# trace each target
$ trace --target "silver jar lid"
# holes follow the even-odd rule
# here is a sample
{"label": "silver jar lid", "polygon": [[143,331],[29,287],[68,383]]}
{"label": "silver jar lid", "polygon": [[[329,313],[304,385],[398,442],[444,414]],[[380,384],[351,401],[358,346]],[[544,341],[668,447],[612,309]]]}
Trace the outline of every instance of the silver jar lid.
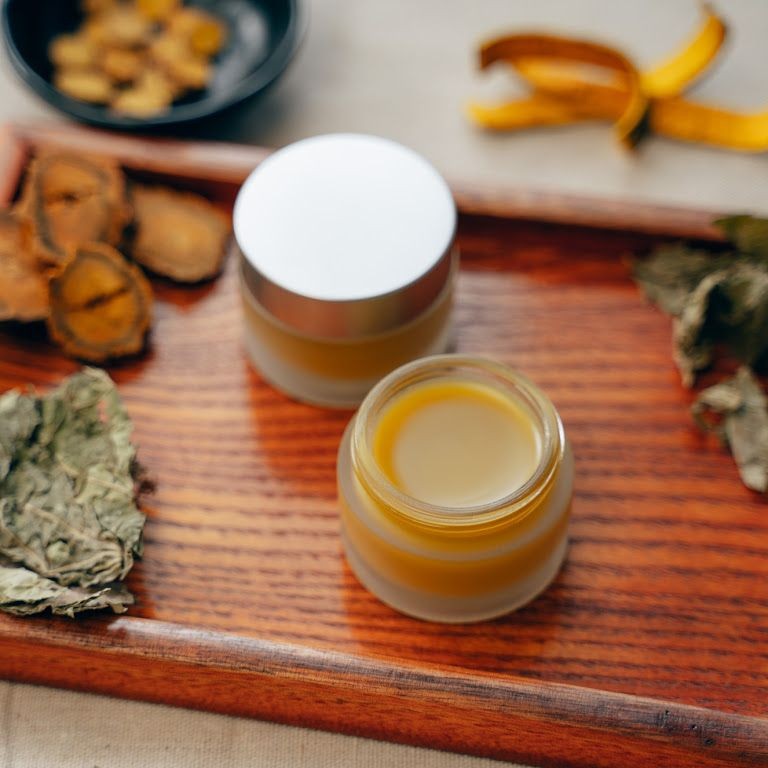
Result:
{"label": "silver jar lid", "polygon": [[442,176],[419,154],[392,141],[374,136],[354,134],[331,134],[299,141],[272,154],[253,171],[239,192],[234,209],[234,235],[242,255],[242,278],[255,300],[283,324],[307,335],[341,339],[381,333],[397,328],[418,316],[439,296],[451,277],[451,252],[456,226],[456,212],[451,193]]}

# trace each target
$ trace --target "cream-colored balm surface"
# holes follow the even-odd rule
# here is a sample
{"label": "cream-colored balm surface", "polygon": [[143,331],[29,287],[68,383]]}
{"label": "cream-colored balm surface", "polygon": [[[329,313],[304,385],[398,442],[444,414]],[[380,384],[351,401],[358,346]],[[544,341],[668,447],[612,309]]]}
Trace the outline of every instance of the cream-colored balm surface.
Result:
{"label": "cream-colored balm surface", "polygon": [[530,415],[524,407],[490,385],[469,381],[438,380],[419,384],[405,391],[384,408],[377,422],[373,444],[376,461],[392,483],[402,491],[420,501],[445,507],[468,507],[496,501],[517,490],[531,478],[541,458],[541,441]]}

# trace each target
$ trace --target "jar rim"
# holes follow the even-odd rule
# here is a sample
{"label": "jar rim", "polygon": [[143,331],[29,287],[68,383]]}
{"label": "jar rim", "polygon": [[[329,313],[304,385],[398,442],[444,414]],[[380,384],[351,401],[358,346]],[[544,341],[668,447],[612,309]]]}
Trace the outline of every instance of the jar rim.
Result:
{"label": "jar rim", "polygon": [[[550,399],[527,377],[502,363],[485,358],[453,353],[430,356],[404,365],[384,377],[367,395],[356,414],[351,436],[353,469],[366,489],[385,509],[411,523],[424,527],[437,527],[463,531],[473,528],[500,525],[520,521],[532,511],[545,496],[552,485],[565,450],[565,437],[561,419]],[[462,378],[489,383],[505,395],[524,403],[535,417],[541,441],[541,454],[535,470],[527,481],[503,497],[478,505],[452,507],[425,502],[404,492],[390,480],[375,460],[369,438],[369,427],[383,407],[406,389],[416,384],[441,378]]]}

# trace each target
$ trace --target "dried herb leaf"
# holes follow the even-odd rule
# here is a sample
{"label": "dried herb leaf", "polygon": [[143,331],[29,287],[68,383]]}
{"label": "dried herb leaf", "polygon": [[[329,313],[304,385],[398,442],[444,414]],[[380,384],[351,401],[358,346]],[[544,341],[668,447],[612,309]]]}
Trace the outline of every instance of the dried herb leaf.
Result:
{"label": "dried herb leaf", "polygon": [[768,219],[763,219],[748,215],[737,215],[719,219],[714,222],[724,232],[727,237],[738,249],[742,253],[768,261]]}
{"label": "dried herb leaf", "polygon": [[[66,379],[57,390],[42,398],[12,390],[0,398],[0,566],[0,607],[19,613],[51,608],[68,614],[88,608],[109,606],[121,611],[131,598],[114,584],[124,578],[141,552],[141,536],[145,517],[136,506],[134,476],[135,450],[130,441],[132,425],[112,381],[103,371],[87,369]],[[30,589],[23,599],[22,587]]]}
{"label": "dried herb leaf", "polygon": [[98,588],[64,587],[49,579],[45,579],[32,571],[22,567],[10,567],[0,566],[0,610],[21,616],[31,615],[49,609],[55,614],[66,615],[72,617],[83,611],[110,608],[116,613],[124,613],[134,602],[133,596],[121,585]]}
{"label": "dried herb leaf", "polygon": [[[715,431],[730,448],[744,484],[752,490],[764,492],[768,489],[768,402],[758,382],[748,367],[744,366],[739,369],[734,377],[702,391],[691,408],[697,424],[705,431]],[[720,416],[720,420],[714,423],[706,417],[712,414]]]}
{"label": "dried herb leaf", "polygon": [[659,247],[648,259],[636,260],[633,264],[633,276],[641,286],[648,299],[659,306],[664,312],[676,316],[681,315],[691,293],[707,275],[730,264],[733,258],[730,254],[717,256],[705,251],[691,249],[681,244]]}
{"label": "dried herb leaf", "polygon": [[741,361],[752,365],[768,351],[768,260],[764,263],[750,256],[729,254],[713,255],[679,246],[658,249],[648,260],[636,262],[633,266],[634,275],[648,297],[668,313],[674,315],[674,358],[685,386],[692,386],[697,372],[705,368],[712,362],[715,348],[720,343]]}

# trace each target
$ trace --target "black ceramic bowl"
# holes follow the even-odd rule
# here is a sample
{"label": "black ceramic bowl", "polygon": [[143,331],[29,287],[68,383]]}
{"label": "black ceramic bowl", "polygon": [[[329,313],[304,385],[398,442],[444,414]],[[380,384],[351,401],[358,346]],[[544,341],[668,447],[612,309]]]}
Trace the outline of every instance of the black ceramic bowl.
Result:
{"label": "black ceramic bowl", "polygon": [[53,106],[83,122],[123,130],[141,130],[184,123],[211,116],[264,90],[283,72],[296,50],[300,37],[299,0],[195,0],[186,4],[205,8],[225,20],[229,28],[229,37],[226,47],[216,59],[214,76],[207,90],[191,93],[173,104],[167,111],[150,118],[135,118],[116,114],[108,108],[76,100],[55,89],[51,83],[52,69],[47,52],[51,39],[59,34],[76,31],[82,19],[79,0],[4,0],[2,11],[3,31],[11,62],[21,77],[32,89]]}

